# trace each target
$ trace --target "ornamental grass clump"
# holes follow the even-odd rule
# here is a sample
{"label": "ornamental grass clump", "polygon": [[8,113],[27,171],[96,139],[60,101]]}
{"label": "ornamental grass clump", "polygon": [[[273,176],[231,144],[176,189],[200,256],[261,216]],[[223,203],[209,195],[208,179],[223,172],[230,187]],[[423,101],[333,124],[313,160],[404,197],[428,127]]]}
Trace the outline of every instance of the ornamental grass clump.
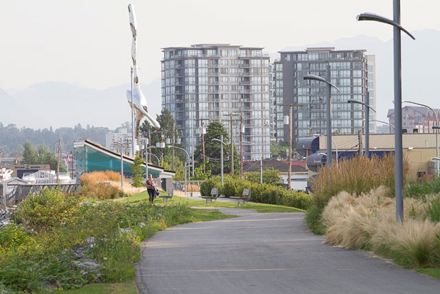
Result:
{"label": "ornamental grass clump", "polygon": [[[110,171],[93,171],[95,172],[86,173],[80,176],[80,181],[81,185],[79,193],[80,196],[93,200],[106,200],[120,198],[127,196],[121,189],[120,184],[121,179],[121,175],[118,173]],[[124,187],[131,186],[129,182],[124,177]],[[112,183],[117,183],[116,185],[112,185]]]}
{"label": "ornamental grass clump", "polygon": [[108,171],[95,171],[87,173],[81,175],[80,180],[81,184],[89,184],[108,181],[120,181],[121,177],[120,173],[115,172],[106,170]]}
{"label": "ornamental grass clump", "polygon": [[400,264],[410,266],[437,265],[440,261],[440,224],[430,221],[427,210],[428,204],[422,201],[410,198],[404,199],[404,223],[396,225],[395,199],[384,196],[383,188],[381,187],[368,193],[360,195],[353,195],[343,192],[332,198],[322,213],[322,222],[326,228],[326,243],[347,248],[356,248],[371,249],[376,253],[385,257],[392,258]]}
{"label": "ornamental grass clump", "polygon": [[[314,195],[314,204],[322,208],[327,204],[330,198],[342,191],[346,191],[350,194],[359,195],[366,193],[381,186],[386,187],[385,191],[388,196],[394,196],[395,183],[394,168],[395,164],[394,159],[394,155],[385,155],[381,158],[374,156],[370,159],[360,156],[355,157],[341,161],[338,165],[334,164],[328,169],[324,166],[319,171],[319,173],[314,181],[312,188]],[[409,168],[407,161],[405,159],[403,169],[404,181],[408,172]]]}

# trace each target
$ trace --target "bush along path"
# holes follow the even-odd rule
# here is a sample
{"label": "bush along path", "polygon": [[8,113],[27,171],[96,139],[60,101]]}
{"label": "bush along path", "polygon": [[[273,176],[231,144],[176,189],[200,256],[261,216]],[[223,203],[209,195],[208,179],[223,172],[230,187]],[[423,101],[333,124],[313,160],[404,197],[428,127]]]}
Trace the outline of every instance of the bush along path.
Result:
{"label": "bush along path", "polygon": [[[315,192],[312,203],[307,212],[305,218],[310,229],[315,233],[325,235],[326,243],[352,249],[360,249],[372,251],[376,254],[403,266],[414,269],[420,272],[440,279],[440,199],[439,190],[440,178],[434,178],[433,182],[404,184],[404,218],[403,223],[396,225],[396,206],[394,196],[394,156],[388,157],[367,159],[363,157],[358,157],[341,162],[336,166],[331,166],[329,171],[322,169],[316,179],[312,188]],[[404,178],[407,178],[408,166],[404,165]],[[328,184],[327,172],[331,176]]]}
{"label": "bush along path", "polygon": [[134,263],[140,259],[140,242],[153,235],[158,231],[174,225],[194,221],[193,211],[188,206],[178,205],[158,206],[143,202],[132,204],[118,202],[82,203],[79,197],[67,196],[56,190],[44,190],[41,195],[28,197],[14,212],[9,223],[0,230],[0,292],[42,292],[52,289],[75,289],[90,283],[102,282],[107,283],[121,283],[132,282],[135,277]]}

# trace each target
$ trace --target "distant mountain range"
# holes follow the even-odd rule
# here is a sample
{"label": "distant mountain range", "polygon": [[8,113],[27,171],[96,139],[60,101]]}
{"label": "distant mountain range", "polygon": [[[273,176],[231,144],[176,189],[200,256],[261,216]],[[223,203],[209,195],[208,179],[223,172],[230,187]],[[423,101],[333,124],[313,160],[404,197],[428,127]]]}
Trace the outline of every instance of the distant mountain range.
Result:
{"label": "distant mountain range", "polygon": [[[103,90],[99,90],[81,87],[81,85],[55,82],[40,83],[18,91],[0,90],[0,121],[3,125],[14,124],[18,127],[26,126],[34,129],[45,128],[72,127],[79,123],[83,126],[107,127],[112,130],[125,122],[131,121],[131,113],[126,96],[126,91],[130,85],[121,85]],[[440,45],[440,31],[429,30],[411,32],[417,39],[414,41],[402,33],[402,58],[403,100],[411,100],[427,104],[435,108],[440,108],[439,101],[440,92],[436,88],[440,66],[440,55],[436,52]],[[379,120],[387,120],[387,110],[393,108],[393,40],[384,42],[377,38],[365,36],[339,39],[333,43],[318,43],[310,45],[283,48],[278,51],[304,50],[308,47],[324,46],[339,49],[366,49],[368,54],[376,55],[376,95],[377,101],[376,108]],[[147,99],[150,112],[155,115],[160,113],[161,107],[161,91],[160,72],[157,72],[158,78],[148,85],[141,85]],[[265,52],[276,58],[280,54],[272,52]]]}
{"label": "distant mountain range", "polygon": [[[76,84],[72,84],[56,82],[47,82],[33,85],[21,91],[12,91],[8,93],[0,88],[0,121],[3,125],[14,124],[18,127],[27,127],[35,129],[67,127],[73,127],[79,123],[83,126],[107,127],[112,130],[118,127],[123,123],[131,121],[131,109],[127,101],[126,91],[130,88],[130,84],[117,86],[103,90],[99,90],[82,87]],[[160,83],[160,78],[147,85],[140,85],[148,101],[149,113],[159,114],[161,110]]]}

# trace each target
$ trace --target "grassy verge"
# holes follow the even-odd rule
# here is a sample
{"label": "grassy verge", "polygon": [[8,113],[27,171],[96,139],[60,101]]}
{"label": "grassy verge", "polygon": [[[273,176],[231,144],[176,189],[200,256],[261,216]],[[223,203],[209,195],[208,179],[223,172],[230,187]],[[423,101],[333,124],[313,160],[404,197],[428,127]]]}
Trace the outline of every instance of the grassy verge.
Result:
{"label": "grassy verge", "polygon": [[[207,221],[235,217],[224,215],[216,211],[192,209],[184,203],[176,201],[165,206],[157,198],[155,206],[135,198],[134,202],[111,201],[87,202],[75,196],[67,196],[58,191],[45,190],[40,195],[30,196],[19,207],[12,218],[13,222],[0,230],[0,292],[13,292],[46,293],[50,288],[61,290],[77,289],[96,282],[103,282],[80,290],[86,293],[132,293],[128,289],[133,288],[133,281],[136,275],[134,263],[140,259],[140,242],[152,236],[157,232],[171,226],[191,222]],[[98,267],[87,268],[92,260]]]}
{"label": "grassy verge", "polygon": [[[272,213],[295,212],[304,212],[304,210],[286,206],[258,203],[249,202],[244,206],[238,207],[236,202],[232,202],[216,201],[211,204],[206,204],[206,200],[194,200],[190,198],[184,197],[175,196],[170,200],[169,199],[168,204],[172,204],[185,205],[192,207],[219,207],[230,208],[247,209],[251,209],[261,213]],[[149,199],[147,191],[134,195],[122,200],[122,202],[131,203],[138,203]],[[162,199],[156,197],[154,203],[159,205],[162,204]]]}
{"label": "grassy verge", "polygon": [[115,294],[137,294],[139,293],[135,284],[133,283],[115,283],[113,284],[91,284],[79,289],[62,291],[62,293],[71,294],[110,294],[108,293]]}
{"label": "grassy verge", "polygon": [[438,268],[418,268],[413,270],[415,271],[422,274],[438,279],[440,279],[440,269]]}

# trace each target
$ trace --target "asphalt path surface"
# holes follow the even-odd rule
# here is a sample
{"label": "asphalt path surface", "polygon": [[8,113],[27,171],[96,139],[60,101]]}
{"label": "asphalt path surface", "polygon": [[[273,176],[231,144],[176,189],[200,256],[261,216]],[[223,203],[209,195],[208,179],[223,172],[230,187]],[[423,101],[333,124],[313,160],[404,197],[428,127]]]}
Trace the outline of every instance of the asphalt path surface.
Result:
{"label": "asphalt path surface", "polygon": [[323,244],[324,238],[310,233],[303,222],[304,213],[259,214],[252,211],[220,208],[221,212],[243,216],[237,218],[199,223],[193,223],[172,227],[158,233],[153,237],[142,243],[142,260],[136,265],[137,275],[136,280],[140,293],[158,294],[239,294],[250,293],[254,294],[311,293],[407,293],[411,294],[420,293],[440,293],[440,280],[425,276],[373,256],[367,252],[339,248]]}

